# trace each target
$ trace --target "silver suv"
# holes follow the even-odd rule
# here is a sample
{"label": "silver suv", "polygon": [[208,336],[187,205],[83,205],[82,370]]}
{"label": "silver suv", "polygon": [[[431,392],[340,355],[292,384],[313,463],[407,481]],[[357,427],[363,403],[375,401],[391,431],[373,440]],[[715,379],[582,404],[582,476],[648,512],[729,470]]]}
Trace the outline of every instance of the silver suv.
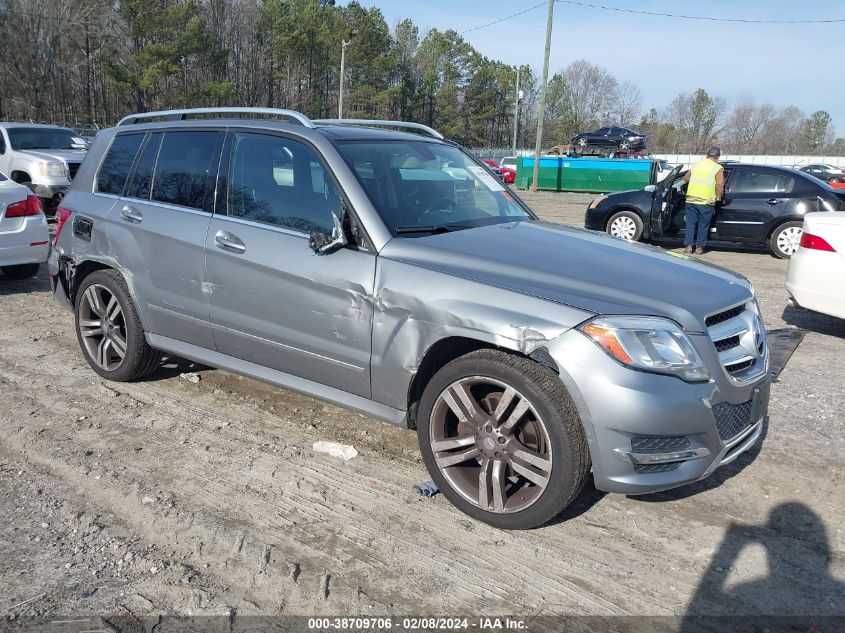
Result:
{"label": "silver suv", "polygon": [[700,480],[753,445],[760,436],[769,401],[768,354],[763,324],[749,281],[727,270],[581,229],[543,222],[477,159],[430,128],[417,124],[381,121],[312,121],[298,112],[254,109],[207,109],[131,115],[97,137],[62,205],[58,238],[49,263],[55,297],[73,308],[80,347],[91,368],[106,379],[128,381],[155,371],[162,351],[290,388],[417,430],[422,457],[433,479],[450,501],[472,517],[506,529],[531,528],[550,520],[575,499],[591,471],[598,489],[629,494],[650,493]]}

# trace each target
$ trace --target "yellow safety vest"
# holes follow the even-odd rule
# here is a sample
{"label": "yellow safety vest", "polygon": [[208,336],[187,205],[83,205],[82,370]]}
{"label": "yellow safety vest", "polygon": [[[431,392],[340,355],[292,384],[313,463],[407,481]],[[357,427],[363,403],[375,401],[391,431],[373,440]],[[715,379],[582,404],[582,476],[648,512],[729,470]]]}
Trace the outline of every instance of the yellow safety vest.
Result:
{"label": "yellow safety vest", "polygon": [[691,170],[691,176],[688,185],[686,196],[686,200],[693,203],[704,204],[708,204],[715,198],[716,182],[716,176],[723,168],[719,163],[708,159],[704,159],[694,164]]}

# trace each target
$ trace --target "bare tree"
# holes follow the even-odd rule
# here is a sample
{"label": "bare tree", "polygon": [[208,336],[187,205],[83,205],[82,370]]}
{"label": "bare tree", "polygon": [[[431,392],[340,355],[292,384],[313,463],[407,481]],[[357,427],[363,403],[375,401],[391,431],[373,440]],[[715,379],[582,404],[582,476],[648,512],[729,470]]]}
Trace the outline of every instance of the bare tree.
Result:
{"label": "bare tree", "polygon": [[635,120],[639,119],[642,109],[642,95],[640,89],[634,84],[630,82],[624,82],[619,84],[613,95],[612,111],[615,124],[622,126],[633,126]]}
{"label": "bare tree", "polygon": [[761,149],[761,137],[777,113],[775,106],[769,103],[757,104],[753,97],[744,96],[734,105],[727,124],[725,137],[734,147],[735,151],[745,153],[755,153]]}
{"label": "bare tree", "polygon": [[605,69],[584,60],[578,60],[568,65],[560,74],[566,85],[570,111],[576,128],[581,129],[598,124],[608,118],[614,102],[617,85],[616,79]]}

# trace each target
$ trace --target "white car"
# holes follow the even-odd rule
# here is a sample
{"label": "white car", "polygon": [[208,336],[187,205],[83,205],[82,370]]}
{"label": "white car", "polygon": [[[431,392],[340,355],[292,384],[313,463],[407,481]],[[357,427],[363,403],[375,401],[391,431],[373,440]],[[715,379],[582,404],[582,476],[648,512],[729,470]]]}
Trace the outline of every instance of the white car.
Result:
{"label": "white car", "polygon": [[845,235],[845,212],[814,212],[805,214],[803,230],[799,250],[790,258],[787,272],[786,287],[794,302],[801,307],[845,319]]}
{"label": "white car", "polygon": [[0,171],[0,270],[6,278],[23,279],[34,276],[42,263],[47,260],[50,248],[48,227],[41,200],[28,188],[14,182]]}

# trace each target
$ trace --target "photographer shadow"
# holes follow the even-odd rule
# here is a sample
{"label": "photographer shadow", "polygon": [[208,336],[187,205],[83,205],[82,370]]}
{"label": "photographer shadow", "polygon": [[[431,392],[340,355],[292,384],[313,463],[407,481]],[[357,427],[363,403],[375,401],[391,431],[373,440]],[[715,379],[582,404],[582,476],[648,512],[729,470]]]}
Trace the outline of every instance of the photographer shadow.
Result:
{"label": "photographer shadow", "polygon": [[[700,633],[722,631],[783,631],[845,631],[845,583],[833,577],[830,570],[831,553],[826,529],[820,517],[803,503],[794,502],[779,505],[771,511],[768,522],[762,526],[731,523],[723,540],[705,572],[682,620],[681,633]],[[732,584],[731,577],[737,570],[737,562],[743,550],[754,545],[763,546],[769,570],[764,577]]]}

